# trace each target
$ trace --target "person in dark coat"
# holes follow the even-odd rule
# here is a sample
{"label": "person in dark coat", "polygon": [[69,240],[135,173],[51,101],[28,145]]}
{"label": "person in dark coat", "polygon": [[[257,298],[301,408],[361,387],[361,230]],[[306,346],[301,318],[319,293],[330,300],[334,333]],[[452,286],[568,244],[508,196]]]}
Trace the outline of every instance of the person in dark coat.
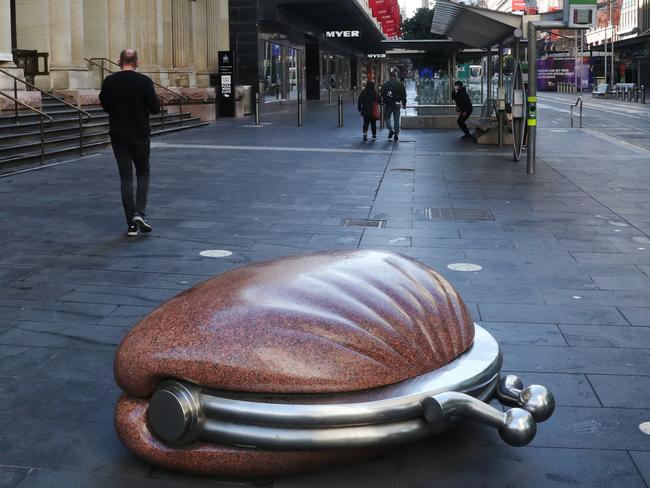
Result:
{"label": "person in dark coat", "polygon": [[461,81],[455,81],[455,89],[452,94],[452,98],[455,102],[457,111],[459,115],[457,121],[458,125],[464,133],[461,139],[464,140],[472,140],[473,138],[466,124],[467,119],[471,116],[473,109],[473,105],[465,87]]}
{"label": "person in dark coat", "polygon": [[384,107],[384,119],[386,126],[389,130],[388,139],[394,138],[395,143],[399,140],[401,108],[406,110],[407,96],[405,87],[397,78],[397,72],[390,72],[390,78],[383,86],[381,92],[381,97]]}
{"label": "person in dark coat", "polygon": [[360,94],[358,100],[358,109],[363,118],[363,140],[368,141],[368,128],[370,125],[373,140],[376,140],[377,136],[377,120],[374,113],[374,108],[379,99],[375,86],[374,81],[368,80],[364,89]]}

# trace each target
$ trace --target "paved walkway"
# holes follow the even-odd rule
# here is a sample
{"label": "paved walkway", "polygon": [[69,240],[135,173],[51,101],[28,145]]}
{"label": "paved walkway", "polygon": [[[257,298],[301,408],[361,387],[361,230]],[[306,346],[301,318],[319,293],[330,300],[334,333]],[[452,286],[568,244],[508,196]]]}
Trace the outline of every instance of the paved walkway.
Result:
{"label": "paved walkway", "polygon": [[[296,128],[293,112],[265,116],[263,128],[250,127],[250,121],[219,121],[212,126],[156,140],[150,209],[154,233],[131,240],[124,238],[117,172],[109,151],[87,159],[0,179],[0,487],[233,487],[249,483],[187,476],[152,467],[129,454],[115,438],[111,415],[118,393],[112,377],[112,360],[117,343],[140,318],[175,294],[215,274],[254,261],[316,249],[361,248],[392,249],[414,256],[441,271],[467,300],[476,321],[493,333],[503,345],[505,370],[546,385],[555,393],[559,408],[553,418],[541,426],[536,440],[526,448],[506,447],[494,432],[470,422],[442,437],[396,449],[371,462],[288,478],[256,481],[251,486],[296,487],[561,487],[647,488],[650,481],[650,439],[638,426],[650,420],[650,156],[649,150],[598,131],[541,127],[537,176],[526,176],[524,163],[512,164],[509,149],[479,147],[459,141],[460,131],[405,132],[399,145],[385,140],[361,143],[359,118],[347,102],[346,128],[337,129],[335,106],[307,106],[304,128]],[[386,229],[340,227],[341,219],[386,219]],[[471,220],[429,219],[439,209],[486,211],[464,213]],[[201,258],[199,251],[224,248],[234,254],[226,259]],[[452,262],[481,265],[481,271],[468,273],[449,270]]]}

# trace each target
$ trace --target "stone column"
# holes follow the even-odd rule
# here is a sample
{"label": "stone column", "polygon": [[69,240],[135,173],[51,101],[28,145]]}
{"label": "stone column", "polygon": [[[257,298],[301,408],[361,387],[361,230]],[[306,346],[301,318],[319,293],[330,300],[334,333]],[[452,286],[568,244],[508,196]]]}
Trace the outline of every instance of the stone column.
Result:
{"label": "stone column", "polygon": [[198,0],[192,6],[193,10],[192,14],[193,24],[193,41],[194,65],[196,70],[197,84],[198,87],[205,87],[209,86],[208,55],[208,34],[210,26],[210,19],[208,15],[207,0]]}
{"label": "stone column", "polygon": [[10,0],[0,0],[0,67],[5,67],[9,62],[13,66],[12,48],[11,41],[11,19]]}
{"label": "stone column", "polygon": [[110,57],[109,46],[109,0],[84,0],[83,7],[83,20],[85,47],[84,55],[89,58],[96,57]]}
{"label": "stone column", "polygon": [[207,16],[208,21],[207,26],[207,61],[208,71],[212,73],[216,73],[218,66],[218,50],[230,50],[229,24],[228,11],[228,0],[207,0]]}
{"label": "stone column", "polygon": [[92,88],[92,79],[83,60],[84,54],[83,13],[83,0],[50,0],[50,36],[51,42],[50,65],[50,88],[54,90],[76,90]]}
{"label": "stone column", "polygon": [[[191,2],[187,0],[172,0],[172,34],[173,56],[173,67],[183,71],[187,71],[193,69],[192,39],[193,35],[192,28],[192,9]],[[184,75],[178,79],[178,83],[182,86],[193,86],[192,78]]]}
{"label": "stone column", "polygon": [[122,50],[129,47],[127,41],[125,16],[127,13],[125,0],[108,0],[108,39],[109,53],[107,57],[112,60],[117,61]]}
{"label": "stone column", "polygon": [[142,47],[144,55],[144,59],[146,63],[142,69],[156,81],[160,83],[160,64],[158,46],[158,14],[159,2],[156,0],[144,0],[145,17],[144,18],[144,43]]}
{"label": "stone column", "polygon": [[[21,76],[23,70],[18,70],[13,62],[11,36],[11,13],[9,0],[0,0],[0,68],[10,71],[14,76]],[[0,89],[9,91],[12,90],[14,85],[13,80],[0,74]],[[4,107],[9,101],[2,96],[3,100],[0,100],[0,107]],[[25,86],[19,87],[23,91]]]}
{"label": "stone column", "polygon": [[[217,23],[215,24],[216,34],[216,51],[223,50],[227,50],[231,49],[230,40],[229,0],[211,0],[217,3]],[[217,60],[217,56],[215,55],[212,61],[214,65],[213,69],[216,73],[218,63]]]}
{"label": "stone column", "polygon": [[138,51],[140,66],[143,67],[148,65],[148,53],[145,52],[145,30],[146,0],[130,0],[128,3],[130,4],[127,10],[127,24],[128,28],[127,35],[127,39],[130,39],[127,46]]}
{"label": "stone column", "polygon": [[158,63],[161,68],[160,82],[166,86],[170,86],[169,76],[167,72],[173,68],[172,14],[172,3],[168,0],[157,0],[157,29],[156,33],[157,39]]}

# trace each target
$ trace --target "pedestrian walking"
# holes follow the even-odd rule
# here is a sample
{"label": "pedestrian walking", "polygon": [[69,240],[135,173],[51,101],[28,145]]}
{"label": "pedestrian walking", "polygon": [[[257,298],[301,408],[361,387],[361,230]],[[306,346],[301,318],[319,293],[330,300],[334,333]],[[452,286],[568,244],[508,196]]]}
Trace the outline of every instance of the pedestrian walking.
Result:
{"label": "pedestrian walking", "polygon": [[458,117],[457,122],[464,134],[461,138],[463,140],[474,140],[466,124],[467,119],[471,116],[473,109],[473,105],[465,87],[463,85],[461,80],[455,82],[454,87],[454,91],[452,94],[452,98],[455,102],[457,111],[459,116]]}
{"label": "pedestrian walking", "polygon": [[390,79],[384,83],[381,92],[381,99],[384,106],[384,118],[386,126],[389,130],[388,139],[394,138],[394,142],[399,140],[400,124],[401,108],[405,109],[407,100],[406,95],[406,90],[404,86],[397,78],[397,73],[393,71],[390,74]]}
{"label": "pedestrian walking", "polygon": [[368,141],[368,128],[371,127],[372,139],[376,141],[377,135],[377,121],[379,118],[379,98],[376,90],[374,81],[368,80],[364,89],[360,94],[358,100],[358,110],[363,117],[363,140]]}
{"label": "pedestrian walking", "polygon": [[[150,114],[159,114],[161,109],[159,100],[156,94],[152,80],[146,76],[136,72],[138,65],[138,53],[133,49],[125,49],[120,55],[119,63],[121,70],[108,76],[103,82],[100,99],[103,108],[109,115],[111,142],[118,168],[121,182],[121,196],[128,227],[127,236],[137,236],[139,232],[152,232],[152,227],[145,219],[150,177]],[[133,167],[136,167],[137,183],[135,201],[133,193]]]}

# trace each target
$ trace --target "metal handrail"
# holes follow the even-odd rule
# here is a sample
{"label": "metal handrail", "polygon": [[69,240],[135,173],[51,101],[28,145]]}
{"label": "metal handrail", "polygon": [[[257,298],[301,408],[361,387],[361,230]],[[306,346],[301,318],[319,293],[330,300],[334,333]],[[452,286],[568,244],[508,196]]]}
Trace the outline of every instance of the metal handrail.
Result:
{"label": "metal handrail", "polygon": [[[83,58],[86,62],[101,69],[102,71],[102,81],[104,78],[104,71],[108,71],[111,75],[114,71],[104,66],[105,61],[115,66],[119,67],[119,64],[107,58]],[[188,102],[187,98],[160,84],[153,80],[152,81],[153,85],[171,93],[174,97],[178,99],[179,109],[179,118],[180,116],[179,124],[183,126],[183,101]],[[170,105],[172,101],[171,99],[159,94],[156,95],[163,101],[162,105]],[[164,109],[161,112],[161,123],[163,130],[165,127],[165,118]],[[101,65],[95,61],[102,61]]]}
{"label": "metal handrail", "polygon": [[[184,101],[184,102],[188,102],[187,97],[177,93],[152,79],[153,84],[157,87],[162,89],[170,93],[175,97],[180,99]],[[119,67],[119,64],[107,58],[91,58],[85,60],[96,65],[98,64],[93,61],[106,61],[115,66]],[[110,71],[102,66],[98,66],[103,69]]]}
{"label": "metal handrail", "polygon": [[14,80],[14,111],[16,123],[18,123],[17,88],[17,83],[19,82],[23,84],[27,87],[40,92],[42,97],[44,95],[53,99],[74,110],[78,113],[79,121],[79,134],[80,154],[83,155],[84,148],[83,135],[83,124],[82,117],[86,118],[85,123],[89,122],[92,118],[92,116],[89,112],[85,111],[70,103],[54,95],[39,88],[32,84],[13,75],[5,70],[0,68],[0,72]]}
{"label": "metal handrail", "polygon": [[48,118],[51,124],[53,122],[53,118],[41,111],[1,91],[0,90],[0,95],[10,99],[14,102],[14,106],[16,107],[20,105],[35,113],[39,115],[40,123],[41,147],[41,164],[44,164],[45,160],[45,142],[44,133],[45,135],[44,126],[44,118]]}
{"label": "metal handrail", "polygon": [[582,97],[578,97],[578,98],[575,104],[571,105],[570,109],[571,119],[571,128],[575,127],[574,126],[573,119],[573,111],[575,107],[579,105],[579,127],[583,129],[583,104]]}
{"label": "metal handrail", "polygon": [[17,83],[19,82],[30,88],[39,92],[43,95],[52,98],[61,103],[69,107],[78,112],[86,117],[86,121],[92,120],[92,115],[88,112],[81,109],[76,106],[75,105],[65,101],[65,100],[39,88],[32,84],[20,78],[13,75],[4,69],[0,68],[0,73],[1,73],[13,79],[14,81],[14,96],[17,97]]}

